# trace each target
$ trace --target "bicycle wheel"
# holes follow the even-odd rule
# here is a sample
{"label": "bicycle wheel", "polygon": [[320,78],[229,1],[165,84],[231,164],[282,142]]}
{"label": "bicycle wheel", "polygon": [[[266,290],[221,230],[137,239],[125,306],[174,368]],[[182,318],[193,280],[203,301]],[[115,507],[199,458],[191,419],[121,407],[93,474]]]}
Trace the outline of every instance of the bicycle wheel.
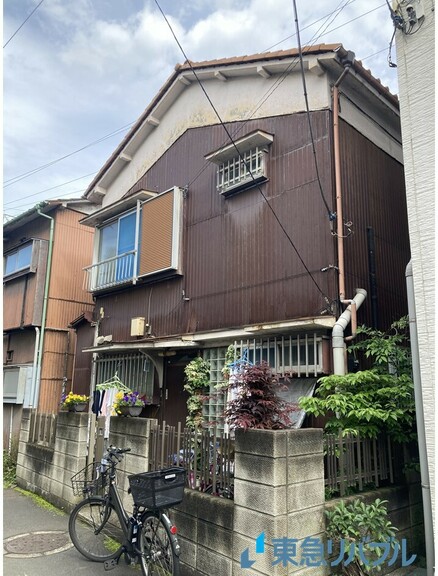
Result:
{"label": "bicycle wheel", "polygon": [[140,544],[141,555],[140,559],[142,571],[144,576],[179,576],[180,572],[179,567],[179,559],[174,549],[169,528],[165,522],[159,516],[151,514],[144,519],[141,533]]}
{"label": "bicycle wheel", "polygon": [[71,540],[78,551],[89,560],[101,562],[117,557],[120,553],[122,545],[124,541],[124,533],[115,509],[112,505],[106,506],[105,499],[98,497],[92,497],[79,503],[72,511],[69,520],[69,532]]}

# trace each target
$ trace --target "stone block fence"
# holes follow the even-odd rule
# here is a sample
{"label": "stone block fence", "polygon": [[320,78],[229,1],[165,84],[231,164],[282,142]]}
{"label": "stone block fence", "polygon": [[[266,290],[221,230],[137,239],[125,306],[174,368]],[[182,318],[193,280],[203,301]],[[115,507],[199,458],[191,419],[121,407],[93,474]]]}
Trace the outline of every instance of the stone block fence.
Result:
{"label": "stone block fence", "polygon": [[[279,431],[252,430],[247,432],[237,431],[235,442],[235,468],[234,501],[187,489],[183,503],[171,512],[178,528],[181,547],[182,576],[285,576],[292,574],[299,576],[326,576],[331,572],[323,566],[300,566],[300,544],[306,537],[313,536],[323,540],[326,506],[334,502],[324,503],[323,430],[315,429]],[[70,477],[85,466],[88,424],[88,414],[60,413],[58,417],[55,445],[49,449],[29,442],[29,415],[25,411],[20,437],[17,471],[17,481],[20,486],[38,493],[54,504],[68,511],[78,501],[71,490]],[[120,447],[130,447],[133,451],[127,455],[120,466],[119,487],[125,491],[124,502],[128,510],[131,500],[127,493],[128,475],[148,470],[148,447],[151,421],[147,419],[113,417],[111,421],[110,443]],[[422,534],[421,493],[418,486],[405,485],[369,493],[368,499],[379,497],[389,501],[388,507],[393,523],[401,529],[400,536],[407,539],[417,553]],[[275,558],[275,541],[279,539],[297,539],[297,566],[290,563],[273,565]]]}

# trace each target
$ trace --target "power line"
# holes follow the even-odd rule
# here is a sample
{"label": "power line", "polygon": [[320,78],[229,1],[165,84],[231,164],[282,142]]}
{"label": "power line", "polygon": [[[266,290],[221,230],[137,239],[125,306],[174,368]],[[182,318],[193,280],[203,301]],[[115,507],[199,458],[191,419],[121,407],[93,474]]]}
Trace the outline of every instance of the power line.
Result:
{"label": "power line", "polygon": [[[217,117],[227,136],[237,152],[239,158],[245,166],[253,181],[255,182],[255,179],[249,167],[242,157],[231,134],[227,128],[207,92],[201,82],[196,72],[179,41],[174,31],[157,0],[154,1],[166,22],[177,44],[196,79]],[[329,298],[322,290],[314,278],[311,272],[304,261],[301,255],[284,226],[259,185],[257,183],[257,188],[278,224],[285,235],[307,273],[316,287],[327,303],[329,303]]]}
{"label": "power line", "polygon": [[74,151],[52,161],[46,164],[33,169],[5,181],[5,185],[4,188],[11,186],[19,181],[28,177],[53,165],[80,152],[109,138],[119,134],[119,133],[124,131],[131,126],[135,122],[130,122],[130,123],[80,148]]}
{"label": "power line", "polygon": [[27,196],[21,197],[18,199],[10,201],[4,203],[4,207],[5,206],[15,203],[15,202],[24,200],[44,193],[77,181],[87,177],[92,176],[96,174],[96,171],[93,172],[88,174],[71,180],[55,186],[45,189]]}
{"label": "power line", "polygon": [[[11,186],[17,182],[51,166],[56,163],[61,161],[67,158],[109,138],[116,135],[132,125],[134,121],[109,134],[75,151],[44,165],[38,167],[12,178],[6,180],[4,188]],[[386,5],[382,4],[375,8],[367,11],[359,16],[344,23],[338,27],[324,32],[317,37],[318,39],[323,35],[334,30],[336,30]],[[260,104],[253,112],[245,122],[233,135],[237,134],[244,126],[246,122],[250,120],[257,110],[261,107],[271,94],[275,91],[276,87],[272,88],[268,91],[268,96],[262,100]],[[306,26],[302,30],[307,29],[321,21],[333,15],[337,12],[340,13],[344,7],[338,8]],[[295,36],[297,34],[293,34],[266,49],[263,52],[269,51],[274,47]],[[285,71],[284,76],[276,81],[281,83],[286,76],[292,66]],[[309,41],[310,45],[321,28],[321,26]],[[193,183],[208,165],[206,165],[191,183]],[[347,4],[351,4],[357,0],[352,0]],[[383,50],[366,58],[379,54]],[[294,61],[293,65],[297,64]]]}
{"label": "power line", "polygon": [[45,0],[41,0],[38,5],[37,5],[23,22],[3,46],[3,50],[15,36],[25,24],[31,17],[41,5],[44,1]]}

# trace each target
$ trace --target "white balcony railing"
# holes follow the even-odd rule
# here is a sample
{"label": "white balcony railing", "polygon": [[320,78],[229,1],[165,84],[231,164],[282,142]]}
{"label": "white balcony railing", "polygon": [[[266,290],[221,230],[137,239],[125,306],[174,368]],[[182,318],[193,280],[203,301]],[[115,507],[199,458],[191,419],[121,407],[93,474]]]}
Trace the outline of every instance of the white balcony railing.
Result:
{"label": "white balcony railing", "polygon": [[137,278],[137,251],[133,250],[102,261],[85,268],[84,269],[86,273],[84,290],[92,292],[130,282],[134,282]]}

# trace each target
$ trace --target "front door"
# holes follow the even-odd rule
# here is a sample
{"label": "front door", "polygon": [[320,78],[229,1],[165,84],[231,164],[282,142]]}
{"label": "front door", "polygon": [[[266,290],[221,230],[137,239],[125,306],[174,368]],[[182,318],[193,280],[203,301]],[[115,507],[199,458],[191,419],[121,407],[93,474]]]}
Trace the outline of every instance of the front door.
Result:
{"label": "front door", "polygon": [[165,358],[164,384],[163,387],[163,410],[160,410],[161,420],[172,426],[176,427],[180,421],[183,429],[185,426],[187,414],[187,402],[189,395],[183,388],[185,379],[184,368],[191,359],[185,354]]}

